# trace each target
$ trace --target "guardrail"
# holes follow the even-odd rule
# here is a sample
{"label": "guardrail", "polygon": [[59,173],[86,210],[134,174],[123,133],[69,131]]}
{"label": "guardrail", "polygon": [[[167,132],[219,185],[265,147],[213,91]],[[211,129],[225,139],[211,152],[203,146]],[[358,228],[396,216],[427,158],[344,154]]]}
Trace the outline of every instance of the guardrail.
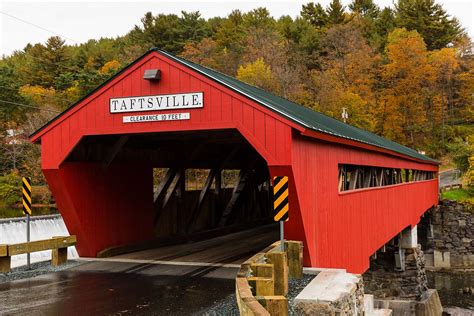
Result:
{"label": "guardrail", "polygon": [[288,278],[301,278],[303,274],[303,247],[302,242],[296,241],[285,241],[285,251],[282,253],[279,240],[262,251],[256,254],[241,265],[236,278],[236,297],[240,315],[246,316],[249,315],[261,316],[276,315],[288,315],[288,301],[286,297],[288,290]]}
{"label": "guardrail", "polygon": [[456,184],[451,184],[440,187],[440,192],[451,191],[449,190],[458,189],[462,189],[462,183],[458,183]]}
{"label": "guardrail", "polygon": [[22,243],[4,245],[0,245],[0,272],[11,272],[11,256],[47,250],[52,250],[52,265],[56,266],[66,262],[67,260],[67,247],[76,245],[77,241],[76,236],[72,235],[73,236],[54,237],[50,239],[33,241]]}

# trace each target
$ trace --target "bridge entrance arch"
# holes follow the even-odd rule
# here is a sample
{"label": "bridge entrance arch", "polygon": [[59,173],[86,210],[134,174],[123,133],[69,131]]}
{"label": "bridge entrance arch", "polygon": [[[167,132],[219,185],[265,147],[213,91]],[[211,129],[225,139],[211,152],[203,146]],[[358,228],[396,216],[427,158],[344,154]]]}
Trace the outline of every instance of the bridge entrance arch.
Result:
{"label": "bridge entrance arch", "polygon": [[56,183],[58,178],[62,179],[62,187],[56,189],[68,194],[68,205],[61,205],[62,201],[58,201],[63,215],[71,230],[80,236],[87,236],[76,246],[81,255],[94,256],[117,252],[116,246],[138,243],[149,246],[187,240],[191,238],[209,237],[272,223],[272,202],[270,176],[266,161],[245,139],[236,129],[211,130],[90,136],[83,137],[70,153],[57,171],[46,171],[46,176],[50,184]]}

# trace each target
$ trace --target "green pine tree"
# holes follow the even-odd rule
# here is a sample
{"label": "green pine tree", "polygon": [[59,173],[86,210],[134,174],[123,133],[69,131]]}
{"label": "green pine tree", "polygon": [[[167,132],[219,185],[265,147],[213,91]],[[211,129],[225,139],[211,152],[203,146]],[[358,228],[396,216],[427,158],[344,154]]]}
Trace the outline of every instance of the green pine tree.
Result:
{"label": "green pine tree", "polygon": [[348,6],[349,8],[352,12],[357,13],[367,18],[375,19],[378,15],[380,11],[379,7],[375,4],[373,0],[353,0]]}
{"label": "green pine tree", "polygon": [[328,24],[340,24],[344,22],[345,18],[345,8],[342,4],[340,0],[332,0],[326,10],[328,17]]}
{"label": "green pine tree", "polygon": [[464,34],[464,30],[460,26],[458,20],[449,16],[442,6],[433,0],[399,0],[395,7],[397,27],[403,27],[409,30],[416,30],[423,38],[429,50],[438,49],[445,47],[450,43],[454,43],[458,39]]}
{"label": "green pine tree", "polygon": [[311,2],[307,4],[302,6],[302,8],[300,12],[302,18],[309,22],[314,26],[319,28],[323,27],[327,24],[328,20],[328,15],[320,3],[315,4],[314,2]]}

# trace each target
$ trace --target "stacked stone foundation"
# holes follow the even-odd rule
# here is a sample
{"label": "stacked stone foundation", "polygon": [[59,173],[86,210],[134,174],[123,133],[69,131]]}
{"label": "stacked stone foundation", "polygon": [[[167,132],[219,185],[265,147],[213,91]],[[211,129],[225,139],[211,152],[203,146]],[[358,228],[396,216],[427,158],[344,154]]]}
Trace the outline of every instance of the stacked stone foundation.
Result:
{"label": "stacked stone foundation", "polygon": [[429,215],[429,223],[432,235],[426,246],[432,248],[433,258],[433,268],[474,269],[474,208],[472,204],[449,201],[441,201],[439,205],[430,210]]}
{"label": "stacked stone foundation", "polygon": [[389,245],[384,253],[377,253],[377,259],[372,259],[370,270],[363,274],[365,288],[365,292],[369,294],[373,294],[375,298],[390,298],[419,300],[425,297],[428,290],[424,256],[420,246],[413,248],[405,249],[405,271],[395,271],[395,254],[399,250],[395,247]]}

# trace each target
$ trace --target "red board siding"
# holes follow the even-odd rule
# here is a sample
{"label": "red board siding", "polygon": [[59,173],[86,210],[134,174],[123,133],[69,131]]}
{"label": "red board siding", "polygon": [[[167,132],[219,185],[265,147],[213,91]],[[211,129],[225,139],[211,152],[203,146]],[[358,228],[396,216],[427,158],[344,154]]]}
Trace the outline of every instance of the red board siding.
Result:
{"label": "red board siding", "polygon": [[[293,139],[292,156],[292,168],[299,205],[290,205],[290,220],[286,225],[287,239],[301,239],[304,234],[306,241],[306,265],[321,267],[344,268],[351,272],[362,273],[368,268],[369,257],[384,244],[409,225],[416,225],[421,215],[432,206],[437,204],[437,194],[438,180],[432,180],[370,189],[356,190],[343,193],[338,192],[338,163],[404,168],[438,170],[436,166],[418,163],[381,154],[295,135]],[[291,213],[296,208],[302,209]]]}
{"label": "red board siding", "polygon": [[145,241],[153,238],[153,183],[151,167],[124,165],[112,165],[105,171],[99,163],[64,163],[59,170],[44,170],[45,176],[70,234],[75,234],[78,238],[77,249],[81,256],[88,256],[95,257],[97,252],[108,247]]}
{"label": "red board siding", "polygon": [[[41,137],[43,154],[42,169],[57,169],[82,136],[89,135],[120,134],[170,131],[237,128],[264,158],[271,164],[289,164],[289,154],[277,147],[290,147],[285,141],[291,141],[291,128],[296,126],[273,112],[238,94],[180,65],[173,62],[158,54],[153,53],[130,69],[61,117],[34,138]],[[178,111],[156,111],[115,114],[109,114],[109,99],[121,97],[197,92],[204,92],[204,107],[197,109],[180,110],[191,113],[191,119],[184,121],[174,121],[127,124],[122,122],[122,116],[128,115],[176,113]],[[159,83],[151,83],[142,79],[144,69],[160,68],[162,72],[162,78]],[[288,136],[277,140],[275,130]]]}

